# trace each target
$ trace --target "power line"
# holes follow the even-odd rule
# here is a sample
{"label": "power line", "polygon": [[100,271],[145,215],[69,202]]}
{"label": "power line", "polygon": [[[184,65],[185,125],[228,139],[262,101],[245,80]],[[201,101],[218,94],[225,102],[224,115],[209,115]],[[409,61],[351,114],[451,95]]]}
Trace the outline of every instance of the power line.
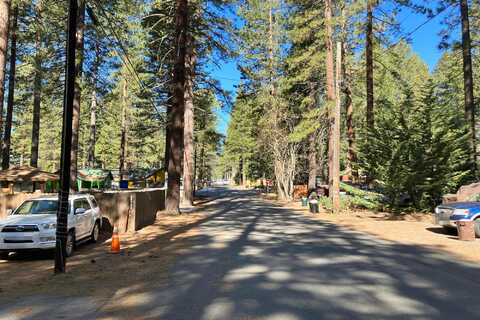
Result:
{"label": "power line", "polygon": [[422,28],[424,26],[442,14],[454,4],[450,3],[435,14],[431,16],[420,24],[418,25],[409,32],[403,36],[394,43],[390,48],[394,47],[400,43],[401,41],[406,40],[412,35]]}
{"label": "power line", "polygon": [[[436,14],[429,17],[424,21],[418,25],[409,32],[403,36],[398,39],[395,43],[390,46],[383,52],[379,54],[377,52],[376,56],[385,57],[389,50],[391,50],[394,48],[404,40],[406,40],[424,26],[442,14],[454,4],[452,3],[451,3],[446,6],[437,12]],[[398,75],[400,75],[396,72],[394,72],[388,68],[382,63],[377,59],[375,59],[376,62],[381,64],[386,70],[393,74]],[[403,82],[403,79],[399,79],[402,80]]]}
{"label": "power line", "polygon": [[[107,36],[108,33],[114,37],[118,45],[123,53],[123,55],[119,52],[118,52],[117,48],[113,48],[126,67],[129,72],[134,75],[135,80],[141,89],[144,93],[149,94],[148,89],[143,83],[134,66],[129,57],[129,55],[122,42],[119,36],[114,28],[110,28],[110,32],[108,32],[95,16],[93,10],[87,5],[87,10],[93,21],[98,23],[94,25],[98,25]],[[111,27],[112,23],[108,16],[106,11],[103,7],[98,0],[94,0],[96,7],[100,9],[102,15],[107,21],[110,27]],[[149,96],[148,99],[156,113],[160,116],[160,112],[158,110],[154,101]]]}

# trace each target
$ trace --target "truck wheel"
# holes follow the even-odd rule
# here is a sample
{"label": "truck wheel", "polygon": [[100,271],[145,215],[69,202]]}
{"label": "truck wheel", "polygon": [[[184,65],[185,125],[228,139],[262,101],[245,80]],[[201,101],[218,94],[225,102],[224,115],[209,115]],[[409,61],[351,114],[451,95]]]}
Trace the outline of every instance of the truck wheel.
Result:
{"label": "truck wheel", "polygon": [[67,236],[66,247],[66,256],[68,257],[72,256],[74,250],[75,244],[75,237],[74,232],[73,230],[69,232]]}
{"label": "truck wheel", "polygon": [[476,237],[480,238],[480,218],[478,218],[474,221],[475,223],[474,228],[476,236]]}
{"label": "truck wheel", "polygon": [[94,226],[90,237],[90,241],[93,243],[96,243],[98,241],[100,229],[99,222],[97,221]]}
{"label": "truck wheel", "polygon": [[9,252],[7,251],[0,251],[0,260],[8,260]]}

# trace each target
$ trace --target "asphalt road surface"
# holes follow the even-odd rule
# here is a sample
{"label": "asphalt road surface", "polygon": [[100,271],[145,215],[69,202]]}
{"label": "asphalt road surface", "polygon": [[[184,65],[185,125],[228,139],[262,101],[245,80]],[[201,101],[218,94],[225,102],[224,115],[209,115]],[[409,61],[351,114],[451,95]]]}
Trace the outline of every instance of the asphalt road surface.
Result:
{"label": "asphalt road surface", "polygon": [[116,303],[114,296],[108,303],[96,301],[89,297],[29,297],[13,305],[0,307],[0,319],[25,319],[13,313],[16,308],[30,304],[41,309],[35,317],[39,319],[195,319],[208,320],[255,319],[281,320],[318,319],[480,319],[480,268],[466,263],[459,262],[444,254],[423,248],[380,240],[372,236],[339,227],[333,224],[310,219],[306,216],[261,200],[253,191],[214,189],[209,192],[220,197],[210,204],[210,216],[199,226],[188,250],[179,256],[164,283],[155,283],[125,291],[133,296],[129,303]]}

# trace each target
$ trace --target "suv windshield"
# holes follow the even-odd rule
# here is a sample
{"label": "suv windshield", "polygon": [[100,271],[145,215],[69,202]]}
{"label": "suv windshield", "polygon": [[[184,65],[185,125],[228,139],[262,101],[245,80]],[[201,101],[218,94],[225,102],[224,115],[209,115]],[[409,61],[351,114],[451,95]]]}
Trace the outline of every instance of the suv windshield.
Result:
{"label": "suv windshield", "polygon": [[14,214],[17,215],[42,214],[56,214],[58,207],[58,200],[30,200],[24,202],[15,212]]}

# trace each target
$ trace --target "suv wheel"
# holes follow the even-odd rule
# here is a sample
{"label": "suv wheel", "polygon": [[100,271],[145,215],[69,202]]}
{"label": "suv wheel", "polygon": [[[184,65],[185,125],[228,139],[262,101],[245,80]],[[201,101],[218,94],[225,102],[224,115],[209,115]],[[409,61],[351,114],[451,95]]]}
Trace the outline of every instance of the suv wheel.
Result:
{"label": "suv wheel", "polygon": [[67,236],[66,247],[66,256],[69,257],[73,254],[74,249],[75,245],[75,238],[74,231],[70,231]]}
{"label": "suv wheel", "polygon": [[474,221],[475,223],[474,228],[476,236],[476,237],[480,238],[480,218],[478,218]]}
{"label": "suv wheel", "polygon": [[97,221],[94,226],[90,237],[90,241],[93,243],[96,243],[98,241],[100,230],[99,222]]}
{"label": "suv wheel", "polygon": [[8,260],[9,252],[7,251],[0,251],[0,260]]}

